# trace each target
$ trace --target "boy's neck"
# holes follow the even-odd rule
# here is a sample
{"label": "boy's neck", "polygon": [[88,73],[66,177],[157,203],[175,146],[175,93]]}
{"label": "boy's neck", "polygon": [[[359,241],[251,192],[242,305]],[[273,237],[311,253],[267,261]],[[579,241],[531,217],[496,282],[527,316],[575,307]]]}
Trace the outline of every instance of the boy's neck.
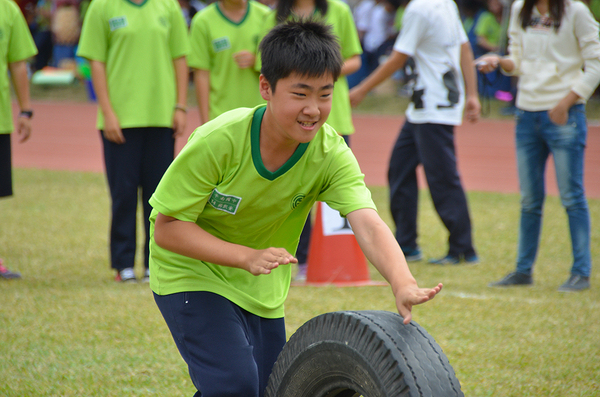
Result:
{"label": "boy's neck", "polygon": [[218,4],[221,10],[226,17],[235,22],[239,22],[245,16],[247,9],[248,5],[247,0],[219,0]]}
{"label": "boy's neck", "polygon": [[271,172],[274,172],[281,168],[294,154],[300,143],[291,139],[287,140],[282,137],[282,135],[275,132],[278,126],[273,123],[269,114],[268,115],[269,109],[267,108],[261,123],[259,136],[261,160],[265,168]]}
{"label": "boy's neck", "polygon": [[313,15],[316,8],[316,4],[314,0],[294,0],[293,11],[297,16],[304,18],[310,17]]}

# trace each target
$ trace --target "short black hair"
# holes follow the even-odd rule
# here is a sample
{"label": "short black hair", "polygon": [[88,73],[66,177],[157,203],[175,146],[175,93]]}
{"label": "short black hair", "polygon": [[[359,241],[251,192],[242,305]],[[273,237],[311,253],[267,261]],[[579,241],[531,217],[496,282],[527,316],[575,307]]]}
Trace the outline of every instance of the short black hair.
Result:
{"label": "short black hair", "polygon": [[[278,24],[286,20],[291,16],[293,16],[293,12],[294,4],[295,0],[278,0],[276,8],[276,19]],[[315,11],[319,13],[322,17],[326,15],[328,10],[328,5],[327,0],[314,0],[315,6]]]}
{"label": "short black hair", "polygon": [[262,59],[261,73],[269,83],[273,92],[278,81],[294,73],[309,77],[318,77],[330,72],[335,82],[340,75],[343,62],[338,39],[332,32],[332,27],[311,19],[298,19],[285,22],[276,26],[264,37],[259,46]]}

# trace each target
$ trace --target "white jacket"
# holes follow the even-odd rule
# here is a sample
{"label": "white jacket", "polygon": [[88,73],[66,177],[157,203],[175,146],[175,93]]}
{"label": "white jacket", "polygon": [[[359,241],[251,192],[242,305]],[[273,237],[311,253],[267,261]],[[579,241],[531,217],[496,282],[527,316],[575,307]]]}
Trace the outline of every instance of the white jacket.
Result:
{"label": "white jacket", "polygon": [[585,4],[579,1],[565,0],[565,11],[559,30],[555,31],[548,14],[542,16],[534,6],[530,26],[523,30],[519,16],[524,0],[517,0],[512,6],[509,28],[509,58],[515,63],[515,69],[510,74],[519,76],[516,107],[528,111],[539,111],[551,109],[572,90],[581,97],[578,103],[584,103],[592,94],[600,81],[600,45],[598,24]]}

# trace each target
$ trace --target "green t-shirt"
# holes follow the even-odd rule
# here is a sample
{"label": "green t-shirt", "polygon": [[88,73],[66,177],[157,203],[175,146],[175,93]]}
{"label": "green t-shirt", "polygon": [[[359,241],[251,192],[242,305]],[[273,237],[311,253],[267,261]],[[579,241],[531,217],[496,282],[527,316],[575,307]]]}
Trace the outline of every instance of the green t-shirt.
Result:
{"label": "green t-shirt", "polygon": [[[93,0],[87,10],[83,25],[78,51],[78,56],[105,63],[106,67],[108,92],[111,104],[119,120],[121,128],[148,127],[171,127],[176,99],[176,87],[173,60],[186,55],[188,51],[187,27],[179,6],[175,0],[146,0],[139,5],[127,0]],[[103,130],[104,120],[99,108],[97,127]]]}
{"label": "green t-shirt", "polygon": [[[327,0],[328,7],[325,19],[327,24],[332,25],[334,34],[339,38],[342,56],[345,61],[353,56],[362,54],[362,49],[352,14],[348,5],[339,0]],[[341,76],[334,85],[334,89],[331,112],[327,121],[337,132],[343,135],[350,135],[355,131],[352,119],[351,107],[349,97],[349,87],[345,76]],[[276,10],[269,15],[266,25],[269,30],[276,25]],[[264,35],[269,31],[263,31]],[[320,15],[317,11],[316,15]]]}
{"label": "green t-shirt", "polygon": [[295,253],[301,232],[310,210],[316,201],[324,201],[344,215],[361,208],[375,208],[356,159],[341,137],[326,123],[310,143],[300,144],[293,156],[276,172],[267,171],[262,162],[259,143],[261,121],[266,107],[262,105],[254,109],[242,108],[230,111],[196,129],[183,149],[166,172],[150,201],[154,209],[151,216],[150,267],[150,287],[156,294],[163,295],[188,291],[208,291],[221,295],[248,311],[265,318],[278,318],[284,315],[284,303],[290,286],[291,274],[290,266],[280,266],[267,275],[255,276],[244,270],[199,261],[158,247],[154,241],[154,223],[158,212],[184,221],[195,222],[204,230],[223,240],[253,248],[284,247],[289,253]]}
{"label": "green t-shirt", "polygon": [[10,91],[10,84],[8,74],[8,64],[24,60],[37,54],[37,50],[24,17],[16,3],[11,0],[0,0],[0,133],[5,134],[13,132],[13,124]]}
{"label": "green t-shirt", "polygon": [[500,24],[492,13],[486,11],[482,13],[475,27],[475,35],[484,37],[491,44],[497,46],[500,44],[500,39],[502,28]]}
{"label": "green t-shirt", "polygon": [[395,14],[394,22],[394,26],[396,29],[396,30],[400,31],[402,26],[402,19],[404,14],[405,8],[404,6],[400,6],[397,10]]}
{"label": "green t-shirt", "polygon": [[248,1],[247,13],[241,21],[236,23],[227,18],[219,7],[218,2],[213,3],[195,15],[192,21],[190,31],[190,39],[191,51],[188,57],[188,65],[194,69],[208,70],[210,74],[209,117],[213,119],[223,113],[241,107],[253,107],[264,103],[259,91],[259,73],[253,67],[240,69],[232,56],[239,51],[246,50],[256,54],[258,49],[258,39],[264,28],[265,19],[271,9],[255,1]]}

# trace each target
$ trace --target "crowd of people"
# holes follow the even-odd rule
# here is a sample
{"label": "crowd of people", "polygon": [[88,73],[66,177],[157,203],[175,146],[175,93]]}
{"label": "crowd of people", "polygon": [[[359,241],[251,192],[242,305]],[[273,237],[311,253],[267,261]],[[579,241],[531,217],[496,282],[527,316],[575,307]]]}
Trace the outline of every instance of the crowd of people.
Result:
{"label": "crowd of people", "polygon": [[[531,286],[542,216],[545,164],[550,154],[554,157],[561,199],[568,216],[574,260],[568,281],[559,286],[559,292],[576,292],[588,289],[591,270],[590,217],[583,185],[583,162],[587,130],[584,104],[600,83],[600,43],[598,25],[589,7],[572,0],[516,0],[507,15],[504,2],[490,0],[484,5],[468,1],[459,6],[453,0],[363,0],[353,8],[339,0],[279,0],[275,5],[243,0],[220,0],[208,5],[174,0],[63,0],[22,4],[23,15],[12,0],[0,0],[0,33],[0,65],[0,78],[10,72],[20,109],[15,129],[23,142],[30,136],[33,113],[29,97],[27,62],[34,69],[80,56],[89,62],[98,104],[97,127],[102,144],[111,201],[110,262],[118,282],[149,281],[155,300],[187,365],[198,395],[237,395],[262,396],[270,370],[284,343],[283,306],[292,278],[291,264],[297,264],[302,277],[310,233],[310,210],[316,201],[324,201],[347,218],[366,257],[391,284],[398,312],[410,322],[412,306],[432,299],[443,287],[419,288],[406,262],[421,261],[425,256],[418,243],[417,213],[418,201],[417,167],[422,164],[434,206],[449,234],[447,255],[427,261],[432,265],[476,264],[480,259],[473,242],[468,202],[457,169],[453,128],[463,121],[477,122],[481,109],[478,76],[498,72],[519,77],[516,93],[516,133],[518,172],[522,198],[516,270],[490,287]],[[354,130],[351,111],[373,88],[410,65],[411,93],[405,122],[392,149],[389,168],[390,206],[396,229],[394,236],[377,214],[349,142]],[[0,96],[0,196],[12,195],[10,137],[13,127],[7,89]],[[190,69],[198,101],[201,122],[176,160],[173,143],[186,127]],[[134,272],[137,210],[141,205],[145,222],[144,270],[140,277]],[[20,278],[0,262],[1,278]],[[50,36],[52,51],[45,50],[41,36]],[[509,13],[508,29],[502,26]],[[4,47],[2,37],[12,38]]]}

